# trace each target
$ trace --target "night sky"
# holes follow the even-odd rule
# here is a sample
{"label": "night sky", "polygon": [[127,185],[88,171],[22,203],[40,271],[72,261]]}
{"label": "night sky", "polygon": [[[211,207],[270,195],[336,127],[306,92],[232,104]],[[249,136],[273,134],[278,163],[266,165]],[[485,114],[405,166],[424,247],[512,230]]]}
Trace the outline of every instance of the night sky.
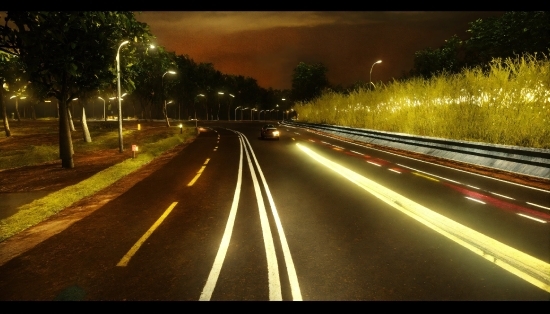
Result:
{"label": "night sky", "polygon": [[429,47],[438,48],[454,34],[465,40],[470,22],[500,15],[504,12],[434,12],[381,12],[348,12],[344,11],[332,12],[204,12],[147,11],[135,14],[137,19],[148,24],[159,45],[179,55],[187,55],[196,62],[210,62],[218,70],[225,74],[242,75],[254,78],[262,88],[290,89],[293,69],[301,62],[312,63],[322,62],[328,69],[327,75],[331,84],[346,87],[359,80],[368,82],[372,64],[378,60],[383,62],[375,65],[372,71],[372,80],[387,82],[412,69],[415,52]]}

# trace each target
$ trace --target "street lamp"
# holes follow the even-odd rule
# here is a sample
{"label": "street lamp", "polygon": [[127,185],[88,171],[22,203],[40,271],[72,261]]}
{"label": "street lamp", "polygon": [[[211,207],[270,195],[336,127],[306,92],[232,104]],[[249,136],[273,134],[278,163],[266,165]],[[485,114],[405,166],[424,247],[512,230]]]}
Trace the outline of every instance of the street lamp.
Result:
{"label": "street lamp", "polygon": [[[208,114],[207,101],[205,101],[206,113],[206,120],[208,120]],[[200,94],[196,96],[205,97],[205,98],[207,97],[203,94]]]}
{"label": "street lamp", "polygon": [[276,109],[276,120],[278,120],[278,109],[279,105],[277,103],[276,107],[275,111]]}
{"label": "street lamp", "polygon": [[164,103],[164,111],[166,119],[166,121],[168,125],[168,127],[170,126],[169,123],[167,110],[166,105],[167,105],[165,97],[165,95],[163,83],[163,79],[166,74],[171,74],[173,75],[177,73],[175,72],[170,70],[168,71],[167,71],[163,74],[161,79],[162,95]]}
{"label": "street lamp", "polygon": [[122,118],[121,101],[120,92],[121,94],[120,79],[120,50],[122,46],[129,43],[128,39],[119,45],[117,52],[116,60],[117,62],[117,83],[118,103],[118,107],[119,113],[118,111],[119,127],[119,152],[123,152],[123,147],[122,126]]}
{"label": "street lamp", "polygon": [[241,108],[241,106],[239,106],[235,108],[235,122],[236,120],[236,113],[237,109]]}
{"label": "street lamp", "polygon": [[370,79],[369,77],[370,85],[371,83],[374,87],[374,84],[372,82],[372,70],[375,64],[381,63],[382,61],[383,60],[379,60],[374,63],[373,64],[371,67],[370,74]]}
{"label": "street lamp", "polygon": [[224,95],[224,93],[222,92],[218,92],[218,102],[219,104],[217,116],[217,120],[219,121],[219,113],[221,105],[220,104],[220,95]]}
{"label": "street lamp", "polygon": [[255,108],[251,108],[251,120],[250,118],[251,122],[253,119],[252,111],[256,111],[256,109]]}
{"label": "street lamp", "polygon": [[103,100],[104,106],[104,121],[107,121],[106,114],[106,110],[105,101],[102,97],[98,96],[99,99]]}
{"label": "street lamp", "polygon": [[243,119],[243,111],[249,108],[247,107],[242,109],[241,110],[241,122]]}
{"label": "street lamp", "polygon": [[[228,121],[230,121],[230,108],[231,102],[229,102],[228,105]],[[234,98],[235,96],[231,94],[227,94],[231,97]]]}

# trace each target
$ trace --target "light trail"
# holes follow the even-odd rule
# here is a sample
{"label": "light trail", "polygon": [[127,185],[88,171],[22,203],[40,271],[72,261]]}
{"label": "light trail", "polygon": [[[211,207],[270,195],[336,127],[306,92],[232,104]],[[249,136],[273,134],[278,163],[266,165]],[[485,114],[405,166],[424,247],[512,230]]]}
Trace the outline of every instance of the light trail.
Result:
{"label": "light trail", "polygon": [[[410,159],[416,161],[425,163],[440,167],[462,172],[498,181],[527,188],[536,190],[548,193],[550,193],[550,190],[546,190],[517,183],[496,178],[476,173],[439,164],[407,156],[401,155],[383,150],[349,141],[345,141],[341,139],[331,136],[316,132],[311,132],[320,136],[327,137],[331,139],[349,143],[350,144],[364,148],[378,151],[400,157]],[[330,145],[330,143],[324,142],[325,143]]]}
{"label": "light trail", "polygon": [[550,292],[550,264],[536,258],[469,228],[431,210],[387,188],[319,155],[307,147],[297,143],[297,147],[313,159],[367,191],[387,204],[473,252],[502,268],[545,291]]}

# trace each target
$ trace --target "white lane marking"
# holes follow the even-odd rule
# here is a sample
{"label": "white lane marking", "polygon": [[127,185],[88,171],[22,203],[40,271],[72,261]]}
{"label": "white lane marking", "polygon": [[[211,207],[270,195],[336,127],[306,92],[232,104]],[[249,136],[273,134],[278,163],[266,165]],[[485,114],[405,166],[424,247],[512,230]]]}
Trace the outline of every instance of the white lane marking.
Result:
{"label": "white lane marking", "polygon": [[546,221],[536,218],[523,214],[519,213],[516,213],[519,215],[526,218],[537,221],[542,223],[546,223]]}
{"label": "white lane marking", "polygon": [[398,171],[393,169],[389,169],[389,170],[399,174],[400,174],[402,173]]}
{"label": "white lane marking", "polygon": [[528,202],[525,203],[538,207],[545,209],[550,210],[550,208],[548,207],[547,207],[540,205]]}
{"label": "white lane marking", "polygon": [[507,196],[492,192],[489,193],[505,198],[515,200],[514,198]]}
{"label": "white lane marking", "polygon": [[358,154],[364,156],[364,154],[351,150],[350,151],[356,154]]}
{"label": "white lane marking", "polygon": [[380,167],[381,165],[370,161],[366,161],[369,163],[377,166]]}
{"label": "white lane marking", "polygon": [[[517,183],[496,178],[491,177],[476,173],[464,170],[438,164],[427,161],[422,160],[407,156],[401,155],[394,153],[367,146],[352,142],[348,141],[344,141],[350,144],[358,146],[363,148],[376,150],[385,153],[395,155],[395,156],[407,158],[412,160],[421,162],[426,163],[437,166],[474,175],[511,184],[523,187],[540,191],[550,193],[550,190],[546,190]],[[318,135],[341,141],[343,140],[322,134],[320,134],[315,132],[311,132]],[[488,167],[489,168],[497,170],[501,170],[496,168]]]}
{"label": "white lane marking", "polygon": [[478,200],[474,198],[468,197],[466,196],[465,198],[469,199],[476,202],[483,204],[487,204],[485,202]]}
{"label": "white lane marking", "polygon": [[240,154],[237,183],[230,212],[219,248],[207,280],[199,299],[199,301],[209,301],[215,288],[229,245],[233,229],[239,202],[242,180],[242,172],[243,146],[242,139],[239,138],[240,148]]}
{"label": "white lane marking", "polygon": [[478,189],[479,191],[480,188],[470,185],[465,185],[467,186],[474,189]]}
{"label": "white lane marking", "polygon": [[453,241],[487,260],[545,291],[550,293],[550,264],[536,258],[467,227],[458,223],[419,204],[349,169],[327,159],[314,152],[307,147],[297,143],[298,148],[321,164],[359,186],[387,204]]}
{"label": "white lane marking", "polygon": [[[267,260],[269,291],[269,301],[278,301],[282,300],[282,294],[277,260],[276,255],[275,248],[267,214],[260,187],[256,175],[256,173],[252,164],[248,151],[245,146],[245,152],[247,159],[249,168],[253,182],[255,192],[260,216],[260,220]],[[241,134],[245,140],[247,139],[243,134]]]}
{"label": "white lane marking", "polygon": [[245,139],[249,147],[259,173],[267,195],[273,217],[277,228],[285,262],[290,283],[292,296],[294,301],[303,301],[297,275],[291,254],[285,234],[271,193],[266,180],[255,155],[247,138],[245,136]]}

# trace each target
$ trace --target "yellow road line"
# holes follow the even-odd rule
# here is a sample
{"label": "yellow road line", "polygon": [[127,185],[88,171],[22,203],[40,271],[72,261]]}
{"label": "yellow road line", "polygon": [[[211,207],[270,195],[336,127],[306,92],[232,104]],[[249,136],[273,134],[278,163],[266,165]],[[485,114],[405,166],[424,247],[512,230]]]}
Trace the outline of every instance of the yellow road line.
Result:
{"label": "yellow road line", "polygon": [[126,266],[131,258],[137,251],[140,247],[155,230],[163,221],[177,204],[179,202],[173,202],[163,214],[153,225],[132,247],[126,254],[119,262],[116,266],[122,266],[122,267]]}
{"label": "yellow road line", "polygon": [[204,165],[208,164],[208,163],[210,159],[211,158],[207,158],[204,164]]}
{"label": "yellow road line", "polygon": [[195,183],[202,173],[204,169],[207,166],[202,166],[200,170],[198,171],[196,176],[189,182],[187,186],[191,186]]}
{"label": "yellow road line", "polygon": [[428,176],[418,173],[415,172],[411,172],[415,175],[428,179],[434,181],[439,182],[439,180],[437,179],[432,178]]}

